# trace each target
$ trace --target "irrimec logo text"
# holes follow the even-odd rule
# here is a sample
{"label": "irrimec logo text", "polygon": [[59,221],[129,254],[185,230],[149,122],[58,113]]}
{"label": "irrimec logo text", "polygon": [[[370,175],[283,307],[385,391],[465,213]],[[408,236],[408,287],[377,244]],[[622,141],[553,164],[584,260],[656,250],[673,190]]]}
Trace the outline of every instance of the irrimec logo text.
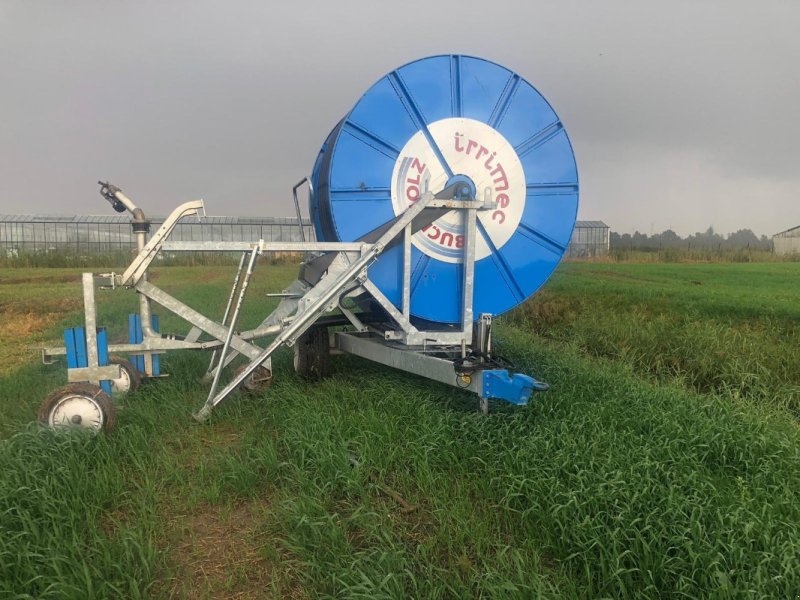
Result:
{"label": "irrimec logo text", "polygon": [[[428,129],[453,173],[467,176],[475,183],[478,199],[483,200],[488,196],[496,203],[495,209],[478,211],[478,236],[476,242],[476,261],[489,256],[494,248],[499,249],[509,240],[518,226],[525,207],[526,193],[525,176],[518,156],[507,140],[493,128],[481,122],[464,118],[448,118],[432,123]],[[391,192],[395,215],[402,213],[428,191],[436,193],[445,187],[449,176],[421,130],[409,140],[402,150],[393,170]],[[447,262],[461,262],[464,241],[463,211],[451,211],[415,235],[413,241],[415,246],[430,257]]]}

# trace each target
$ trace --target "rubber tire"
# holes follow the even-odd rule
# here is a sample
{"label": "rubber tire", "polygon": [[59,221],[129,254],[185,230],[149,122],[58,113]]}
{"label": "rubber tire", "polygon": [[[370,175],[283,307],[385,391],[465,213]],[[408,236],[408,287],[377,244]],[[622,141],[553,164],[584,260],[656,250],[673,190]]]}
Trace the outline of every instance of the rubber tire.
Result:
{"label": "rubber tire", "polygon": [[330,373],[330,351],[328,331],[326,327],[317,325],[310,328],[297,340],[294,349],[294,368],[296,373],[307,380],[319,380],[328,377]]}
{"label": "rubber tire", "polygon": [[90,383],[81,382],[68,384],[54,391],[45,398],[38,412],[38,420],[49,427],[49,415],[59,402],[66,396],[79,395],[94,400],[99,407],[103,418],[103,422],[100,429],[104,433],[108,433],[114,429],[116,421],[116,411],[109,395],[98,386]]}
{"label": "rubber tire", "polygon": [[[265,390],[272,384],[272,373],[265,367],[259,366],[250,377],[249,377],[240,385],[240,389],[247,392],[253,393]],[[238,367],[234,373],[234,377],[238,377],[247,367],[249,365],[243,365]]]}
{"label": "rubber tire", "polygon": [[[131,394],[135,393],[141,385],[142,379],[140,372],[133,366],[131,362],[123,358],[112,356],[109,359],[109,364],[114,364],[119,365],[121,369],[125,370],[130,380],[130,389],[123,393]],[[112,398],[113,396],[113,387],[112,385]]]}

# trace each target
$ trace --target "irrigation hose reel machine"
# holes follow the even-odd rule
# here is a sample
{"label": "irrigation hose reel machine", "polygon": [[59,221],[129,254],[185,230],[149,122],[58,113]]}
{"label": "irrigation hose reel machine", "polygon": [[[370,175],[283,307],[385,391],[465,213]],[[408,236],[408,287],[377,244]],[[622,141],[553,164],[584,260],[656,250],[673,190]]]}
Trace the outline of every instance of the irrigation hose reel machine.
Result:
{"label": "irrigation hose reel machine", "polygon": [[[521,406],[547,385],[512,369],[492,354],[492,319],[522,303],[542,286],[564,256],[575,222],[578,204],[578,176],[573,151],[564,126],[544,97],[520,75],[490,61],[458,54],[423,58],[390,72],[374,84],[327,136],[310,175],[292,188],[302,242],[170,241],[170,233],[181,218],[204,215],[203,201],[182,203],[154,233],[143,211],[115,185],[102,183],[101,192],[117,211],[130,211],[138,252],[124,273],[83,274],[85,324],[65,331],[65,347],[42,349],[44,362],[66,354],[69,384],[47,396],[39,417],[53,427],[68,426],[108,429],[114,422],[113,394],[135,388],[141,379],[160,376],[160,355],[170,350],[211,350],[207,375],[211,390],[194,418],[204,421],[218,404],[240,387],[255,389],[270,383],[272,354],[281,346],[294,346],[296,371],[309,376],[325,376],[330,353],[352,354],[473,392],[486,413],[490,397]],[[204,315],[148,281],[148,269],[160,252],[240,252],[240,257],[225,311],[219,321]],[[254,330],[238,331],[237,322],[259,255],[272,252],[305,254],[298,278],[281,295],[280,303]],[[108,288],[135,288],[140,312],[130,315],[128,343],[110,343],[96,321],[95,284]],[[186,336],[162,335],[150,304],[155,303],[192,325]],[[298,192],[304,185],[308,188],[309,210],[316,241],[304,239]],[[225,385],[221,383],[224,368],[241,355],[246,361]]]}

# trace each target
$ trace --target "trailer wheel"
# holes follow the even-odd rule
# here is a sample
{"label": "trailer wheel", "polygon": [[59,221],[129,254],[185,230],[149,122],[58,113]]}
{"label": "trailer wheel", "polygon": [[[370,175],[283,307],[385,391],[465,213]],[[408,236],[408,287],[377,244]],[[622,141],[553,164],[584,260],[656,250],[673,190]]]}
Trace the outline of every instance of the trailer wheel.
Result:
{"label": "trailer wheel", "polygon": [[108,432],[112,430],[115,424],[115,409],[110,397],[99,386],[89,383],[71,383],[52,392],[43,402],[38,413],[38,417],[41,422],[53,429],[83,428],[95,432]]}
{"label": "trailer wheel", "polygon": [[[263,366],[258,366],[251,375],[244,380],[240,386],[241,389],[250,392],[256,392],[266,389],[272,382],[272,374],[270,370]],[[234,372],[234,377],[236,377],[243,372],[248,365],[242,365]]]}
{"label": "trailer wheel", "polygon": [[113,356],[109,358],[109,363],[119,365],[120,369],[120,378],[111,380],[112,392],[112,398],[127,393],[133,393],[138,389],[141,383],[141,376],[137,369],[127,360],[119,357]]}
{"label": "trailer wheel", "polygon": [[302,377],[312,380],[318,380],[327,377],[330,372],[330,355],[329,338],[327,328],[322,326],[312,326],[296,342],[294,348],[294,368],[296,373]]}

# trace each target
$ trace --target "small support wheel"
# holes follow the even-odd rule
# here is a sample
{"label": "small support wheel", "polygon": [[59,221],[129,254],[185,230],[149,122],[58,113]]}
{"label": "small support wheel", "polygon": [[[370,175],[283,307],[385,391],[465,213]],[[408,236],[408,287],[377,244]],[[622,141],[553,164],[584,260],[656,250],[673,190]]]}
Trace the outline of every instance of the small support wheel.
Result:
{"label": "small support wheel", "polygon": [[112,392],[112,398],[128,393],[133,393],[138,389],[141,383],[141,374],[128,360],[118,357],[113,356],[109,358],[109,363],[120,367],[120,378],[111,380]]}
{"label": "small support wheel", "polygon": [[116,416],[112,400],[99,386],[89,383],[82,382],[69,384],[52,392],[43,402],[38,413],[39,421],[56,430],[62,429],[81,428],[95,432],[108,432],[112,430],[115,424]]}
{"label": "small support wheel", "polygon": [[330,345],[327,327],[321,326],[311,326],[296,342],[294,348],[294,369],[297,374],[309,380],[318,380],[327,377],[330,373]]}
{"label": "small support wheel", "polygon": [[[272,372],[264,366],[258,366],[251,375],[244,380],[240,386],[240,389],[250,392],[262,391],[271,385],[272,381]],[[246,368],[249,365],[242,365],[235,370],[234,377],[238,377]]]}

